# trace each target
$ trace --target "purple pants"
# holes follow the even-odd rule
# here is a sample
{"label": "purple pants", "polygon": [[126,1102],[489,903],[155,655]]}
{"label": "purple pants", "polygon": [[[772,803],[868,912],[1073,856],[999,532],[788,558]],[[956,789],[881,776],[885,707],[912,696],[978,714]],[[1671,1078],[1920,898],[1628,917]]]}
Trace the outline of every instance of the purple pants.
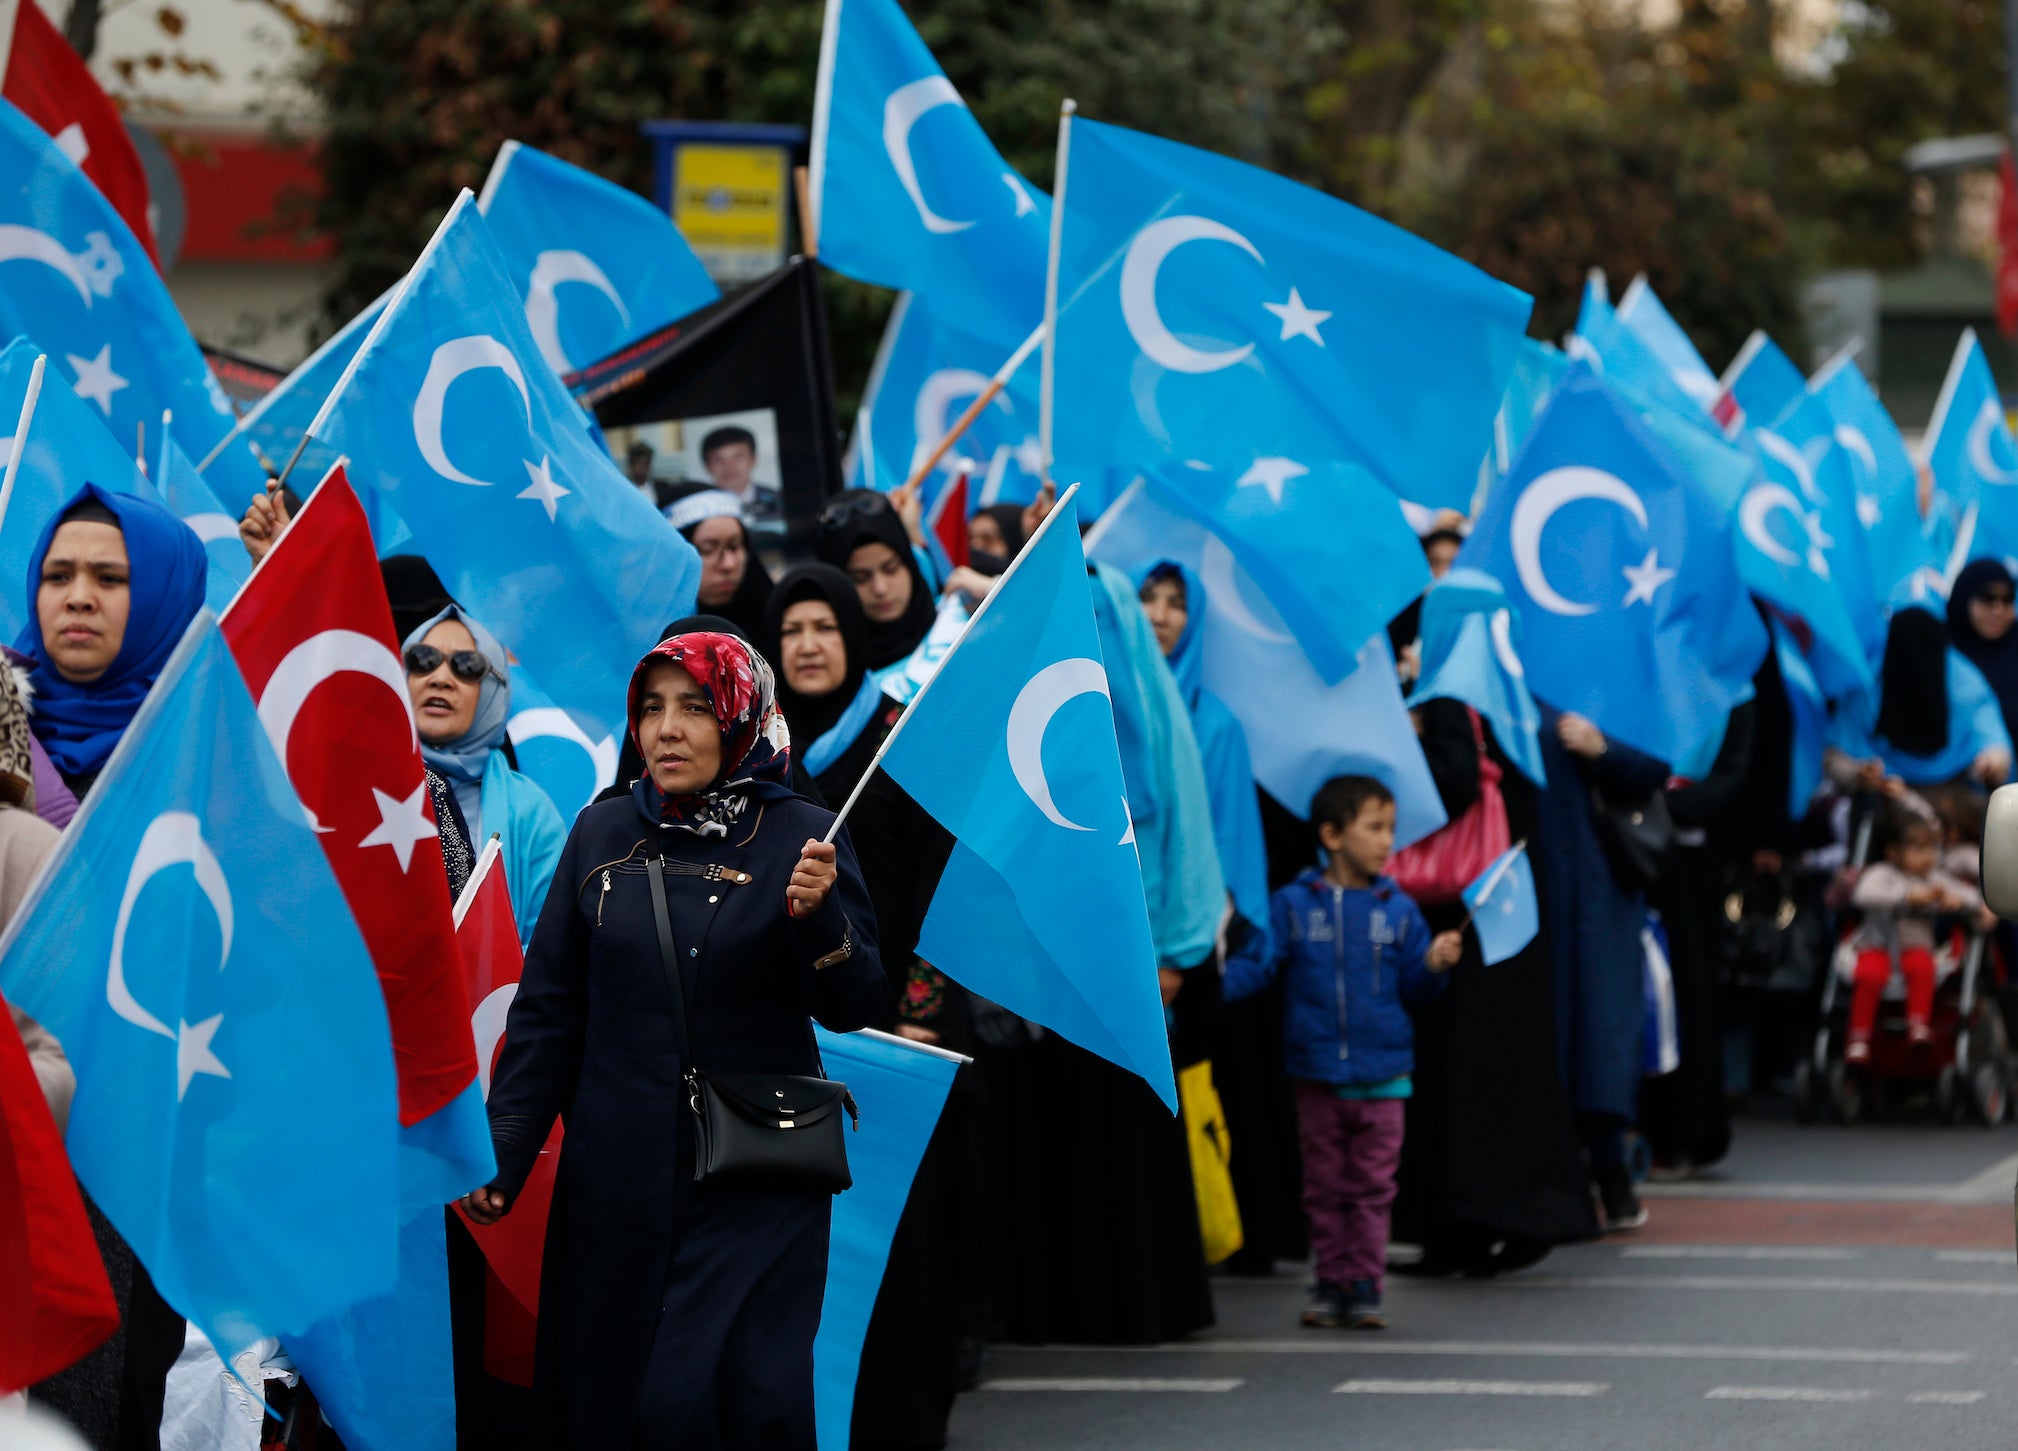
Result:
{"label": "purple pants", "polygon": [[1338,1098],[1332,1086],[1298,1079],[1295,1090],[1303,1164],[1303,1204],[1308,1218],[1317,1279],[1343,1287],[1360,1280],[1371,1280],[1377,1292],[1383,1287],[1386,1250],[1404,1130],[1405,1102],[1399,1099],[1353,1101]]}

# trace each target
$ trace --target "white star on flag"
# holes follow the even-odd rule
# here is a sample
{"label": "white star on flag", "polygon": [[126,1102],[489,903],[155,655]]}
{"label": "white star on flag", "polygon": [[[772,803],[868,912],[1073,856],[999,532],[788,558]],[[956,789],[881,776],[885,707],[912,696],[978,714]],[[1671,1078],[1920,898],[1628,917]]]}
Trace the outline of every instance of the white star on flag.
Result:
{"label": "white star on flag", "polygon": [[1273,503],[1280,505],[1284,485],[1288,480],[1308,474],[1310,468],[1292,459],[1281,457],[1257,457],[1251,466],[1236,482],[1238,487],[1259,486],[1266,488]]}
{"label": "white star on flag", "polygon": [[112,409],[112,393],[129,386],[128,380],[113,371],[110,359],[111,344],[107,342],[94,358],[88,359],[66,353],[66,358],[77,377],[72,389],[77,396],[94,401],[108,417]]}
{"label": "white star on flag", "polygon": [[358,843],[360,847],[385,845],[393,848],[403,874],[408,870],[415,845],[420,841],[438,836],[437,828],[426,812],[427,785],[424,779],[412,794],[403,800],[371,787],[373,798],[380,815],[380,824]]}
{"label": "white star on flag", "polygon": [[177,1041],[178,1102],[182,1100],[194,1076],[199,1073],[228,1079],[232,1076],[210,1045],[221,1024],[223,1015],[217,1014],[194,1025],[180,1020]]}
{"label": "white star on flag", "polygon": [[1645,559],[1639,566],[1627,566],[1621,571],[1631,586],[1621,608],[1629,607],[1636,603],[1645,603],[1651,607],[1655,591],[1675,577],[1677,571],[1660,566],[1657,559],[1657,549],[1650,549]]}
{"label": "white star on flag", "polygon": [[1856,500],[1856,510],[1860,523],[1867,529],[1872,528],[1879,524],[1883,517],[1883,509],[1879,500],[1874,495],[1860,494]]}
{"label": "white star on flag", "polygon": [[553,479],[549,469],[550,459],[544,456],[537,467],[528,462],[525,466],[532,482],[515,497],[523,499],[536,499],[544,508],[551,522],[557,518],[557,501],[571,492]]}
{"label": "white star on flag", "polygon": [[1305,336],[1322,348],[1325,344],[1318,327],[1333,316],[1333,312],[1308,308],[1296,288],[1292,287],[1291,293],[1285,304],[1266,303],[1262,305],[1281,320],[1280,341],[1286,341],[1298,336]]}

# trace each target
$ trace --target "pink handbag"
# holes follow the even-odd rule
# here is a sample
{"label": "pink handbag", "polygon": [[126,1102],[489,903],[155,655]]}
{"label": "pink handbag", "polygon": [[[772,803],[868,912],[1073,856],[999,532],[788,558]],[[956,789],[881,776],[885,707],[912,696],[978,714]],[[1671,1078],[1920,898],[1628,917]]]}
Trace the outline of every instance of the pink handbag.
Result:
{"label": "pink handbag", "polygon": [[1479,785],[1478,798],[1460,817],[1395,854],[1387,873],[1418,905],[1439,905],[1461,901],[1463,891],[1511,847],[1510,832],[1500,783],[1503,772],[1486,751],[1482,726],[1477,710],[1468,710],[1478,751]]}

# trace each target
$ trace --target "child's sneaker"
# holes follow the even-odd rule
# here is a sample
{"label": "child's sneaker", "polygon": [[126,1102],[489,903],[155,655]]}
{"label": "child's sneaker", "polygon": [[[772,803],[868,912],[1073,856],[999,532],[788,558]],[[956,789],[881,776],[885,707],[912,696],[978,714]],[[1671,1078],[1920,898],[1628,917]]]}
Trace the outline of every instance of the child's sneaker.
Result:
{"label": "child's sneaker", "polygon": [[1599,1171],[1596,1177],[1602,1213],[1602,1228],[1605,1233],[1616,1233],[1636,1230],[1647,1224],[1649,1216],[1634,1190],[1628,1170],[1620,1166]]}
{"label": "child's sneaker", "polygon": [[1301,1322],[1305,1327],[1322,1328],[1339,1328],[1346,1320],[1346,1296],[1344,1291],[1331,1282],[1320,1280],[1312,1288]]}
{"label": "child's sneaker", "polygon": [[1387,1328],[1382,1308],[1381,1294],[1370,1279],[1353,1282],[1347,1292],[1344,1314],[1345,1328],[1374,1330]]}

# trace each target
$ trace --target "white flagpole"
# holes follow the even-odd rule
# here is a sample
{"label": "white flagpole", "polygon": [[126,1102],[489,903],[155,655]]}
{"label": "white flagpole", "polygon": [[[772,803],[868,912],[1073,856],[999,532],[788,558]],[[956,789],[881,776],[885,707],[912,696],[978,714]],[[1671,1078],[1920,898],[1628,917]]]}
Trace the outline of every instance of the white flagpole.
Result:
{"label": "white flagpole", "polygon": [[[1527,840],[1523,838],[1507,851],[1488,875],[1476,899],[1479,904],[1485,903],[1510,869],[1516,859],[1525,851]],[[1457,930],[1461,931],[1475,920],[1478,911],[1475,906],[1469,911]]]}
{"label": "white flagpole", "polygon": [[452,924],[455,929],[459,929],[483,882],[500,854],[501,835],[494,832],[487,840],[478,857],[467,880],[463,891],[454,904]]}
{"label": "white flagpole", "polygon": [[934,672],[907,704],[838,813],[823,840],[829,844],[833,841],[871,778],[933,685],[943,672],[1011,578],[1081,487],[1076,483],[1068,488],[1021,549],[942,658]]}
{"label": "white flagpole", "polygon": [[22,408],[5,468],[4,477],[0,477],[0,522],[4,520],[28,441],[28,435],[41,390],[46,362],[46,355],[39,355],[32,367]]}
{"label": "white flagpole", "polygon": [[1076,110],[1076,102],[1068,97],[1061,104],[1047,264],[1040,387],[1040,419],[1041,485],[1052,486],[1055,342],[1062,235],[1069,165],[1071,119]]}

